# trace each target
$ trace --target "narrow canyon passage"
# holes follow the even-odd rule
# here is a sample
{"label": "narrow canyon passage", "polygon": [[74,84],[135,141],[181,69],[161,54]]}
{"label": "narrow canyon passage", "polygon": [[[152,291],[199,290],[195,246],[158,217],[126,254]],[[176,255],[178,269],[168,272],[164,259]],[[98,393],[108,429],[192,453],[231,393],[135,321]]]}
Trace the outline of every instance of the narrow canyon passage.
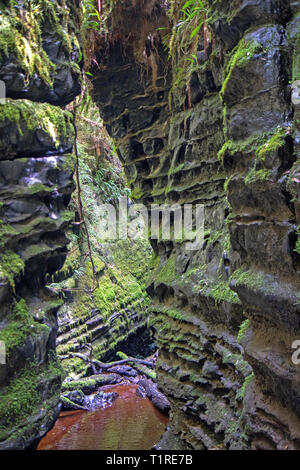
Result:
{"label": "narrow canyon passage", "polygon": [[0,450],[52,449],[129,450],[187,451],[218,450],[300,450],[300,25],[300,0],[23,0],[0,0]]}

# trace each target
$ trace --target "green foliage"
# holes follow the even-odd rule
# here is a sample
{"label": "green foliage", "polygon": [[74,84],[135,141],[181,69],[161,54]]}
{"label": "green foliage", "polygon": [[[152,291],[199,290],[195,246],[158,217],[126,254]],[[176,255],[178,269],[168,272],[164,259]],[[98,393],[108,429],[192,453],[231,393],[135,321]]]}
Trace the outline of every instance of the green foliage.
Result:
{"label": "green foliage", "polygon": [[69,31],[71,23],[69,18],[70,10],[65,2],[54,2],[50,0],[26,0],[22,3],[15,1],[10,1],[8,6],[0,5],[0,58],[8,57],[11,54],[15,55],[19,64],[27,76],[27,80],[36,73],[49,86],[52,88],[55,70],[55,66],[49,58],[43,47],[42,26],[47,18],[57,34],[68,51],[71,52],[74,46],[80,48],[74,32]]}
{"label": "green foliage", "polygon": [[244,399],[246,391],[249,385],[250,385],[254,378],[254,373],[251,373],[251,374],[247,376],[241,388],[237,391],[236,395],[236,399],[241,401]]}
{"label": "green foliage", "polygon": [[258,53],[263,51],[262,45],[254,41],[248,42],[243,38],[232,52],[230,60],[225,70],[226,76],[223,83],[221,90],[221,96],[224,96],[228,84],[232,74],[233,70],[237,67],[241,68],[245,66],[254,55]]}
{"label": "green foliage", "polygon": [[256,170],[255,167],[251,169],[245,178],[245,180],[244,180],[246,185],[249,185],[258,181],[266,181],[270,179],[271,177],[272,172],[270,170],[266,169]]}
{"label": "green foliage", "polygon": [[241,343],[247,331],[250,327],[250,320],[248,319],[246,319],[240,326],[237,338],[237,340],[240,344]]}
{"label": "green foliage", "polygon": [[35,321],[33,317],[30,313],[28,309],[27,305],[24,299],[21,299],[16,305],[12,316],[8,324],[4,328],[0,330],[0,340],[4,342],[6,347],[7,352],[8,356],[12,350],[26,341],[29,335],[30,336],[38,334],[44,331],[49,331],[49,327],[47,325],[41,324]]}
{"label": "green foliage", "polygon": [[172,31],[165,36],[165,45],[169,52],[169,58],[171,58],[173,63],[172,65],[173,75],[172,85],[169,96],[169,105],[173,96],[184,87],[188,85],[192,73],[198,69],[198,63],[196,53],[198,45],[200,32],[203,28],[204,42],[211,40],[211,34],[207,26],[205,21],[209,7],[209,3],[205,0],[184,0],[179,1],[175,0],[171,0],[168,14],[172,23]]}
{"label": "green foliage", "polygon": [[15,287],[15,283],[14,280],[16,276],[23,272],[25,267],[24,262],[17,254],[9,250],[0,255],[0,276],[7,278],[14,291]]}
{"label": "green foliage", "polygon": [[251,269],[247,270],[243,267],[241,267],[233,273],[230,279],[238,286],[244,286],[251,290],[258,291],[262,291],[266,294],[274,294],[274,288],[273,286],[262,273]]}
{"label": "green foliage", "polygon": [[285,145],[287,136],[289,131],[285,128],[278,127],[268,139],[261,146],[257,148],[256,155],[258,159],[264,162],[266,159],[267,155],[273,152],[274,152]]}
{"label": "green foliage", "polygon": [[33,363],[27,364],[25,368],[17,375],[11,379],[10,383],[6,387],[1,389],[0,396],[0,440],[4,438],[8,431],[8,427],[16,427],[20,424],[24,426],[27,420],[34,414],[45,410],[45,405],[39,392],[39,384],[44,381],[53,378],[56,380],[56,384],[52,383],[53,391],[59,393],[59,389],[62,371],[60,366],[56,360],[50,360],[45,366],[41,367]]}
{"label": "green foliage", "polygon": [[223,163],[226,154],[233,156],[240,153],[249,154],[253,154],[254,160],[254,165],[250,170],[245,180],[246,185],[259,180],[265,180],[271,177],[271,172],[264,168],[257,168],[262,166],[266,161],[268,155],[276,151],[285,145],[287,135],[290,133],[289,129],[285,127],[277,127],[272,132],[259,135],[255,134],[244,140],[238,141],[226,140],[224,144],[218,153],[218,159]]}
{"label": "green foliage", "polygon": [[175,264],[175,255],[171,255],[165,263],[162,268],[158,268],[157,272],[154,275],[154,279],[157,284],[161,283],[170,284],[174,281],[176,277]]}
{"label": "green foliage", "polygon": [[100,13],[96,7],[95,6],[95,2],[91,0],[83,0],[81,8],[82,8],[82,26],[83,30],[91,30],[100,31],[100,28],[102,19]]}
{"label": "green foliage", "polygon": [[11,226],[7,224],[3,224],[5,223],[1,220],[0,221],[0,247],[3,247],[6,243],[8,239],[17,234],[17,231]]}
{"label": "green foliage", "polygon": [[110,169],[102,167],[97,170],[94,178],[95,184],[97,191],[101,198],[104,203],[115,203],[123,196],[130,196],[130,189],[125,187],[125,188],[120,187],[120,184],[117,183],[117,175]]}
{"label": "green foliage", "polygon": [[17,124],[19,132],[22,136],[21,122],[24,121],[28,129],[32,131],[41,129],[52,137],[57,146],[63,136],[72,135],[74,134],[74,130],[72,122],[72,117],[71,113],[62,111],[60,107],[53,106],[47,103],[37,103],[27,100],[16,100],[6,99],[5,104],[0,104],[0,121],[8,120]]}
{"label": "green foliage", "polygon": [[211,297],[215,300],[216,304],[218,304],[222,302],[228,302],[234,304],[240,304],[240,301],[238,295],[230,289],[227,282],[219,278],[219,279],[215,281],[212,288],[208,291],[206,295],[209,297]]}

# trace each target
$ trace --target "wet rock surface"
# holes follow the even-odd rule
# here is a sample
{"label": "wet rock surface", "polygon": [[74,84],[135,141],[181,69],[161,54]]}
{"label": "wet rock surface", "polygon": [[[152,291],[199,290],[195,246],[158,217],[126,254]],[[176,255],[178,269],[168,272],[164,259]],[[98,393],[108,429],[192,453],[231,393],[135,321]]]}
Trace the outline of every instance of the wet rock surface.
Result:
{"label": "wet rock surface", "polygon": [[[168,96],[176,70],[165,70],[166,56],[157,44],[158,57],[155,93],[151,72],[141,80],[141,70],[130,47],[125,55],[120,53],[121,45],[116,41],[104,58],[105,66],[100,70],[93,69],[94,94],[109,133],[115,139],[136,199],[149,206],[153,203],[199,203],[205,206],[205,240],[201,249],[189,252],[182,243],[152,240],[157,268],[148,290],[153,299],[153,323],[160,352],[157,367],[159,389],[166,395],[171,405],[171,420],[167,432],[158,445],[158,449],[299,449],[300,420],[296,392],[299,388],[299,372],[291,363],[291,344],[299,335],[299,257],[295,252],[296,230],[299,225],[299,183],[293,179],[299,168],[299,106],[292,103],[290,82],[297,77],[297,19],[299,15],[299,2],[240,1],[234,3],[222,1],[208,8],[212,16],[213,42],[206,52],[200,35],[197,58],[200,64],[187,87],[172,95],[171,106]],[[160,11],[162,24],[165,15]],[[192,106],[187,111],[189,99]]]}
{"label": "wet rock surface", "polygon": [[99,391],[95,394],[86,396],[82,391],[72,391],[61,396],[63,410],[81,410],[88,410],[90,411],[99,408],[105,408],[112,405],[113,401],[117,399],[119,395],[115,392],[109,392]]}
{"label": "wet rock surface", "polygon": [[[49,277],[62,267],[66,257],[68,240],[65,235],[68,225],[73,216],[67,208],[74,188],[73,176],[75,164],[72,152],[74,133],[73,116],[59,107],[67,104],[80,92],[79,67],[74,65],[79,56],[79,50],[72,46],[67,52],[59,27],[54,34],[54,26],[45,20],[42,26],[38,8],[31,12],[31,19],[41,26],[39,30],[44,39],[44,50],[41,38],[28,44],[22,56],[18,48],[22,43],[17,35],[24,33],[25,42],[28,17],[23,5],[9,15],[7,1],[0,8],[1,34],[15,36],[16,42],[8,42],[6,50],[1,40],[0,79],[5,82],[7,100],[0,104],[0,315],[0,339],[6,345],[6,365],[0,364],[0,449],[24,449],[34,445],[48,430],[57,418],[61,407],[60,394],[62,371],[55,358],[57,327],[57,312],[62,303],[61,299],[45,287]],[[51,10],[52,20],[55,13],[62,14],[61,6],[56,2]],[[56,73],[50,63],[52,59],[57,64]],[[17,14],[23,15],[23,23]],[[75,26],[77,19],[73,16]]]}

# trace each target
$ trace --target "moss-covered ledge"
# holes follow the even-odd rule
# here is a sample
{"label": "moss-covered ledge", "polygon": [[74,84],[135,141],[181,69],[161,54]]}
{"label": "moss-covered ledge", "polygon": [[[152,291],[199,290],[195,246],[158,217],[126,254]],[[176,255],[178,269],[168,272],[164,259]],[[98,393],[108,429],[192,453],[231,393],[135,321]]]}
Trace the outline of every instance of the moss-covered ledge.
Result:
{"label": "moss-covered ledge", "polygon": [[[0,143],[1,160],[5,160],[25,156],[43,156],[50,153],[64,153],[72,150],[74,135],[74,130],[72,114],[61,110],[61,108],[45,103],[34,103],[28,100],[18,100],[6,99],[5,103],[0,105],[0,128],[1,132]],[[9,134],[14,138],[8,139]]]}

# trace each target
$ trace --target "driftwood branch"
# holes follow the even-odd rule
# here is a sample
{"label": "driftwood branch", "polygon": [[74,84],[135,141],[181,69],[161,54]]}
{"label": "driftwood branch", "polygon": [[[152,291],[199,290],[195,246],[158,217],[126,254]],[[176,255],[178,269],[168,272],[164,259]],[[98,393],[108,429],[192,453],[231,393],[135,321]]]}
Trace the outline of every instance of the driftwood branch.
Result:
{"label": "driftwood branch", "polygon": [[70,354],[64,356],[60,356],[60,359],[66,359],[76,357],[83,360],[84,361],[90,363],[92,366],[96,366],[102,369],[107,370],[113,367],[121,365],[126,364],[134,363],[144,365],[150,368],[154,368],[154,363],[149,361],[133,358],[129,357],[125,359],[120,360],[109,363],[104,363],[100,361],[93,359],[92,359],[87,356],[83,354],[77,353],[68,353]]}

